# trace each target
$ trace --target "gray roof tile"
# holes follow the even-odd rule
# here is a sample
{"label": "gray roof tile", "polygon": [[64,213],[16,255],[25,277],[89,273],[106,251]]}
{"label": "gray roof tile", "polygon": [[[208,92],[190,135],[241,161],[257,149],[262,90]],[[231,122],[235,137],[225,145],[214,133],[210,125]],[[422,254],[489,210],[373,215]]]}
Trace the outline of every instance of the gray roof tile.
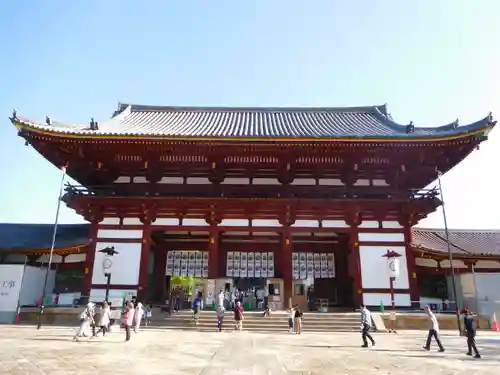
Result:
{"label": "gray roof tile", "polygon": [[397,124],[387,112],[386,106],[377,106],[334,108],[230,108],[208,107],[162,107],[122,104],[109,121],[99,123],[99,130],[91,130],[89,125],[75,125],[53,122],[49,125],[35,122],[15,116],[11,119],[14,123],[48,131],[70,134],[116,135],[179,137],[234,138],[259,138],[263,139],[284,138],[407,138],[429,138],[465,134],[490,127],[495,124],[490,115],[473,124],[461,126],[456,122],[440,127],[415,127],[413,132],[407,132],[408,126]]}
{"label": "gray roof tile", "polygon": [[[449,230],[449,239],[451,246],[452,253],[463,255],[500,255],[500,230]],[[436,251],[447,253],[448,251],[447,247],[446,234],[444,229],[435,229],[413,228],[413,242],[414,246]]]}

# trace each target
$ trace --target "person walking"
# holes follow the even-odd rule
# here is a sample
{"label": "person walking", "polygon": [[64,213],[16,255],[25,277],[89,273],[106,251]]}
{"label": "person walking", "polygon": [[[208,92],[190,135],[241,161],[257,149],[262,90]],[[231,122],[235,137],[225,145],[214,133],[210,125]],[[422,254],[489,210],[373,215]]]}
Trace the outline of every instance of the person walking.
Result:
{"label": "person walking", "polygon": [[95,311],[95,307],[94,303],[90,302],[86,306],[84,310],[80,315],[80,325],[78,330],[73,338],[73,341],[78,341],[82,337],[86,335],[90,329],[94,319]]}
{"label": "person walking", "polygon": [[225,296],[223,291],[222,288],[216,298],[216,307],[217,321],[218,331],[221,332],[223,327],[223,323],[225,310],[224,304]]}
{"label": "person walking", "polygon": [[126,334],[126,338],[125,341],[130,341],[131,335],[131,327],[133,326],[135,311],[134,304],[131,302],[129,302],[126,307],[124,314],[124,318],[123,321]]}
{"label": "person walking", "polygon": [[300,310],[298,305],[295,305],[295,307],[293,311],[294,317],[293,325],[293,329],[296,334],[301,334],[302,332],[302,324],[303,312]]}
{"label": "person walking", "polygon": [[371,313],[366,307],[365,305],[361,305],[361,323],[362,339],[363,343],[362,347],[366,348],[367,346],[368,348],[368,343],[367,338],[371,341],[372,346],[376,345],[375,344],[375,341],[369,332],[371,328],[372,324],[372,320]]}
{"label": "person walking", "polygon": [[201,293],[197,295],[192,304],[193,316],[193,320],[195,325],[198,325],[199,321],[199,316],[201,308]]}
{"label": "person walking", "polygon": [[477,328],[476,323],[474,318],[474,314],[467,309],[461,311],[464,316],[463,320],[464,322],[464,328],[467,340],[468,351],[465,355],[472,356],[472,351],[474,351],[474,358],[482,358],[477,348],[475,340]]}
{"label": "person walking", "polygon": [[97,331],[95,336],[97,336],[101,331],[102,333],[104,338],[110,324],[111,317],[111,313],[110,308],[107,302],[105,300],[101,308],[99,322],[98,321],[99,330]]}
{"label": "person walking", "polygon": [[439,352],[444,352],[445,350],[441,342],[439,335],[439,325],[436,317],[429,306],[426,306],[425,311],[428,317],[429,325],[429,329],[426,344],[422,347],[429,352],[433,336],[439,348]]}
{"label": "person walking", "polygon": [[144,314],[144,310],[143,306],[141,302],[138,302],[135,308],[134,317],[134,332],[137,333],[139,332],[140,325],[142,321]]}

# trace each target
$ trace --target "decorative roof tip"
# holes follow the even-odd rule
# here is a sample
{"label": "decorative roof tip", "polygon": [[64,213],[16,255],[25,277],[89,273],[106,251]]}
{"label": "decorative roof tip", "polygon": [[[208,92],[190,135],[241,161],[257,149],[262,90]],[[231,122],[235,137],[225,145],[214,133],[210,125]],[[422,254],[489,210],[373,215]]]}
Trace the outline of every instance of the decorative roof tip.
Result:
{"label": "decorative roof tip", "polygon": [[407,134],[414,133],[415,129],[415,127],[413,121],[409,121],[411,122],[406,126],[406,132]]}
{"label": "decorative roof tip", "polygon": [[99,130],[98,122],[95,121],[93,117],[92,117],[90,121],[90,130],[97,131]]}
{"label": "decorative roof tip", "polygon": [[51,125],[52,123],[50,117],[46,116],[45,121],[45,122],[47,125]]}
{"label": "decorative roof tip", "polygon": [[11,120],[16,120],[18,119],[17,114],[17,110],[15,109],[13,109],[12,114]]}

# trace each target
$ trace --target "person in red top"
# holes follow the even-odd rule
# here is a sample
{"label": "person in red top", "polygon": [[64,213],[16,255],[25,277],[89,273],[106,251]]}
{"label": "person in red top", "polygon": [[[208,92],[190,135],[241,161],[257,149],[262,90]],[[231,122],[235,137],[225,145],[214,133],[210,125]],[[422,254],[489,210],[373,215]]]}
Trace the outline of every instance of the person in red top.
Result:
{"label": "person in red top", "polygon": [[243,315],[244,311],[243,306],[242,306],[240,301],[237,301],[236,304],[234,311],[235,327],[235,329],[241,331],[243,327]]}

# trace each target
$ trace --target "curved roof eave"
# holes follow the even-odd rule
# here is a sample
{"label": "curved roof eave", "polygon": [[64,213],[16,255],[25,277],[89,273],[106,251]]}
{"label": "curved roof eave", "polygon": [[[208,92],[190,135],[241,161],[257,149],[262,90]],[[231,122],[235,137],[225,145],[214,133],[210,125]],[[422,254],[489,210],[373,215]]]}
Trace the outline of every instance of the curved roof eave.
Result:
{"label": "curved roof eave", "polygon": [[[453,135],[465,134],[485,129],[491,129],[496,125],[497,121],[494,120],[491,111],[488,115],[481,119],[472,123],[463,125],[459,125],[459,120],[457,119],[450,123],[444,125],[429,127],[419,127],[415,126],[413,134],[421,132],[432,134],[438,134],[443,136],[448,134]],[[401,132],[405,132],[408,126],[414,124],[412,123],[404,125],[396,122],[388,115],[386,107],[383,112],[378,105],[374,109],[374,115],[387,125]]]}

